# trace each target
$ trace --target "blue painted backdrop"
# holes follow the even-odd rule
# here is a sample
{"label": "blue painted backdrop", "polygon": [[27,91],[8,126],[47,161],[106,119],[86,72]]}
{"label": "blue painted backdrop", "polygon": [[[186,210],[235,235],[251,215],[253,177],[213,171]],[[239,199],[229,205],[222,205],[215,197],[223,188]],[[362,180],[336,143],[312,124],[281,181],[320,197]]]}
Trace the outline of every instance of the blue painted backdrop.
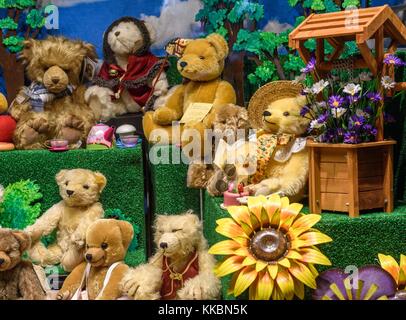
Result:
{"label": "blue painted backdrop", "polygon": [[[50,33],[64,35],[68,37],[82,39],[93,43],[101,54],[103,32],[111,22],[120,17],[126,15],[131,15],[139,18],[143,14],[150,16],[159,16],[161,12],[161,8],[165,0],[56,0],[53,2],[59,5],[59,25],[60,29]],[[295,9],[289,7],[287,0],[258,0],[265,5],[265,17],[261,23],[262,27],[270,20],[277,20],[281,22],[294,23],[295,18],[298,14]],[[374,5],[381,5],[387,3],[392,5],[403,2],[403,0],[375,0]],[[192,1],[196,2],[196,0],[166,0],[166,3],[173,3],[181,1]],[[4,91],[4,84],[0,78],[0,91]],[[5,13],[0,11],[0,16]]]}

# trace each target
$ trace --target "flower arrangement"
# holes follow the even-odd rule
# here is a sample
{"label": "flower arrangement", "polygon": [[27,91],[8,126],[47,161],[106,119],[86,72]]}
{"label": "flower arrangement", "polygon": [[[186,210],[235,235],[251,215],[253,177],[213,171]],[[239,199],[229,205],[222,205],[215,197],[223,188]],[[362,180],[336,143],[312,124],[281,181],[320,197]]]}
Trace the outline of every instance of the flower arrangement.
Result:
{"label": "flower arrangement", "polygon": [[[326,80],[323,79],[312,85],[309,74],[316,72],[316,61],[313,57],[304,69],[302,69],[302,75],[294,81],[304,83],[303,95],[307,95],[308,103],[301,111],[301,116],[308,118],[310,121],[309,134],[312,135],[317,142],[328,143],[340,143],[355,144],[374,141],[378,133],[376,126],[376,122],[383,112],[384,96],[385,92],[394,88],[396,84],[391,77],[385,76],[380,80],[380,85],[383,90],[379,90],[379,79],[372,79],[372,74],[366,72],[362,72],[355,78],[349,79],[349,81],[344,83],[339,81],[339,77],[333,76]],[[387,55],[384,60],[384,63],[389,66],[403,66],[406,64],[402,60],[394,55]]]}

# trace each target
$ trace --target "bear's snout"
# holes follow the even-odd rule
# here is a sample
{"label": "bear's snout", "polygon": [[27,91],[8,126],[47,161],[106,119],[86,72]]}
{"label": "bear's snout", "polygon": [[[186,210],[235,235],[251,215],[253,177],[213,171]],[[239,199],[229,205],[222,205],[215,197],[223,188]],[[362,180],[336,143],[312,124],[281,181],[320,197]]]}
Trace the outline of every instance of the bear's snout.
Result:
{"label": "bear's snout", "polygon": [[5,262],[5,259],[0,258],[0,266],[4,264],[3,263]]}
{"label": "bear's snout", "polygon": [[169,248],[168,247],[168,243],[164,242],[161,242],[160,244],[160,248],[165,249]]}
{"label": "bear's snout", "polygon": [[189,64],[185,61],[180,61],[179,64],[181,68],[184,68]]}
{"label": "bear's snout", "polygon": [[87,262],[93,264],[91,265],[95,265],[99,266],[103,264],[105,259],[105,255],[103,250],[99,248],[91,248],[87,250],[85,254],[85,258]]}
{"label": "bear's snout", "polygon": [[3,252],[0,252],[0,270],[7,270],[9,267],[11,263],[11,260],[9,256]]}
{"label": "bear's snout", "polygon": [[67,190],[66,192],[68,196],[72,196],[75,192],[71,190]]}

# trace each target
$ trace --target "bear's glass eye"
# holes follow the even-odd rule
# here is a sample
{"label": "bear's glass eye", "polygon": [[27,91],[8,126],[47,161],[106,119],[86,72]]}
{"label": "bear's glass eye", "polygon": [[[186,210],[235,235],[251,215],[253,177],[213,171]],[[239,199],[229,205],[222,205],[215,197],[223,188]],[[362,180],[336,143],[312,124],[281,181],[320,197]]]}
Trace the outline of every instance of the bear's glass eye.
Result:
{"label": "bear's glass eye", "polygon": [[83,188],[87,190],[90,188],[89,185],[83,185]]}
{"label": "bear's glass eye", "polygon": [[287,117],[291,114],[289,112],[285,112],[282,114],[286,117]]}
{"label": "bear's glass eye", "polygon": [[67,187],[69,185],[69,181],[66,181],[65,184]]}
{"label": "bear's glass eye", "polygon": [[203,56],[199,56],[199,59],[204,60],[206,58]]}
{"label": "bear's glass eye", "polygon": [[91,248],[90,247],[87,243],[86,248],[87,249]]}
{"label": "bear's glass eye", "polygon": [[104,250],[108,248],[108,244],[106,243],[102,243],[101,248]]}
{"label": "bear's glass eye", "polygon": [[173,228],[172,233],[175,233],[179,231],[182,231],[184,229],[174,229]]}

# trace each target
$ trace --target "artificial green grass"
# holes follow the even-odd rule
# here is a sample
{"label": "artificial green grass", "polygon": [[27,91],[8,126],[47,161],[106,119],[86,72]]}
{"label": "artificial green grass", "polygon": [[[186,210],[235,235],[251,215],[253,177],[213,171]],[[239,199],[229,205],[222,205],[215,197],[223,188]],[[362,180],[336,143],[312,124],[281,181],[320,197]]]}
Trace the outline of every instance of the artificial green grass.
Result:
{"label": "artificial green grass", "polygon": [[[156,214],[178,214],[191,209],[198,214],[200,211],[200,190],[190,189],[186,187],[188,165],[182,163],[178,164],[172,164],[180,155],[180,149],[173,146],[154,146],[155,150],[153,154],[158,157],[164,159],[163,155],[170,155],[169,161],[159,163],[161,164],[151,164],[153,189],[155,201],[154,205]],[[154,163],[154,159],[152,156],[150,160]]]}
{"label": "artificial green grass", "polygon": [[[406,254],[406,206],[398,206],[393,214],[383,213],[372,213],[364,214],[359,218],[351,219],[345,214],[341,214],[323,213],[321,221],[314,227],[332,238],[333,242],[319,246],[322,252],[332,261],[332,267],[317,267],[320,272],[330,268],[345,268],[348,266],[355,266],[359,267],[370,264],[378,264],[377,258],[379,253],[393,256],[397,261],[401,254]],[[205,235],[211,245],[226,239],[215,232],[216,224],[216,220],[229,216],[227,211],[220,209],[223,198],[212,198],[206,192],[204,207],[204,225]],[[226,298],[231,299],[226,293],[229,281],[229,277],[223,280],[223,293]],[[305,209],[302,211],[306,213],[309,211]]]}
{"label": "artificial green grass", "polygon": [[6,186],[11,183],[22,180],[31,179],[39,184],[43,197],[41,201],[43,213],[60,200],[59,192],[55,180],[55,176],[60,170],[65,169],[83,168],[101,172],[106,176],[108,182],[101,199],[104,209],[121,209],[124,214],[129,215],[132,222],[138,225],[142,230],[139,241],[139,246],[136,251],[129,253],[126,260],[129,265],[138,265],[146,260],[145,245],[144,214],[144,192],[142,158],[141,146],[134,149],[114,149],[101,151],[77,150],[64,153],[53,153],[44,150],[32,151],[17,151],[0,153],[0,184]]}

